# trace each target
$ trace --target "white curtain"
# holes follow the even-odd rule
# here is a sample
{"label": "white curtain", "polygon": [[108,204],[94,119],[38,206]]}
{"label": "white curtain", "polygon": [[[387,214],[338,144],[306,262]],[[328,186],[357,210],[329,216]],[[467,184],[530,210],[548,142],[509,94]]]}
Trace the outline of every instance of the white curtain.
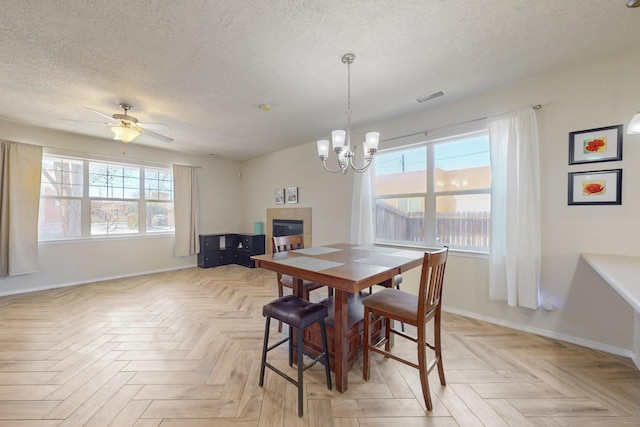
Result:
{"label": "white curtain", "polygon": [[42,147],[0,140],[0,276],[12,276],[36,272],[38,267],[38,218],[42,160]]}
{"label": "white curtain", "polygon": [[373,244],[374,236],[374,198],[373,194],[374,182],[374,166],[373,163],[369,169],[362,173],[355,173],[353,184],[353,191],[351,215],[351,243],[362,245],[369,245]]}
{"label": "white curtain", "polygon": [[199,252],[198,227],[197,171],[194,167],[178,165],[173,165],[174,193],[175,235],[175,241],[174,252],[175,256],[185,256],[194,254]]}
{"label": "white curtain", "polygon": [[511,306],[519,306],[535,309],[539,306],[540,263],[541,259],[539,149],[537,125],[535,113],[532,107],[511,113],[489,118],[492,183],[491,215],[490,298],[496,300],[504,300]]}

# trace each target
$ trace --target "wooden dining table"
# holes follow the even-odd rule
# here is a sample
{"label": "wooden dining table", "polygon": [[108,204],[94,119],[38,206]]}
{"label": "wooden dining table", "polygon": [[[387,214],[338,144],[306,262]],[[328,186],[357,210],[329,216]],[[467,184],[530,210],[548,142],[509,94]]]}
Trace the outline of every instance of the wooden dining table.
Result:
{"label": "wooden dining table", "polygon": [[[292,276],[294,280],[293,293],[298,296],[303,296],[303,279],[323,284],[334,289],[332,300],[333,316],[333,367],[336,389],[340,392],[345,392],[348,387],[348,373],[353,361],[353,353],[360,354],[362,341],[361,336],[355,341],[346,334],[354,329],[354,315],[361,317],[355,319],[355,330],[359,331],[357,323],[363,316],[360,309],[353,307],[361,291],[378,284],[390,287],[394,276],[422,265],[424,251],[340,243],[256,256],[251,257],[257,267]],[[360,348],[352,348],[357,341]]]}

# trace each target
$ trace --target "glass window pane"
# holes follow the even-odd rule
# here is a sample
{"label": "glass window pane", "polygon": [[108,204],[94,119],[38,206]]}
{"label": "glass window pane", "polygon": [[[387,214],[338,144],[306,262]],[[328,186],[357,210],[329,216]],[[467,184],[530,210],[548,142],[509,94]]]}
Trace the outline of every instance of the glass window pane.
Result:
{"label": "glass window pane", "polygon": [[491,198],[490,194],[469,194],[465,195],[436,196],[436,243],[453,247],[489,250]]}
{"label": "glass window pane", "polygon": [[41,184],[41,195],[59,196],[64,197],[73,196],[82,197],[83,193],[83,162],[80,160],[44,156],[42,161]]}
{"label": "glass window pane", "polygon": [[435,191],[453,191],[477,189],[489,189],[491,185],[491,179],[489,145],[488,135],[481,135],[454,141],[434,144],[434,161],[435,165],[434,176]]}
{"label": "glass window pane", "polygon": [[173,200],[173,180],[172,173],[164,170],[159,170],[145,169],[145,200]]}
{"label": "glass window pane", "polygon": [[138,233],[138,202],[111,200],[91,200],[91,235],[123,234],[128,233]]}
{"label": "glass window pane", "polygon": [[425,242],[424,227],[424,217],[425,201],[424,197],[405,197],[407,198],[376,199],[376,239],[385,241],[396,242]]}
{"label": "glass window pane", "polygon": [[409,193],[426,193],[427,185],[426,160],[427,151],[425,146],[412,148],[385,153],[378,153],[375,160],[376,186],[376,195],[385,195]]}
{"label": "glass window pane", "polygon": [[146,231],[151,233],[156,232],[160,232],[173,231],[175,228],[174,207],[173,203],[153,202],[147,202],[146,207]]}
{"label": "glass window pane", "polygon": [[89,162],[89,197],[112,198],[137,198],[139,193],[139,182],[140,172],[139,168],[96,162]]}
{"label": "glass window pane", "polygon": [[75,199],[41,198],[40,201],[38,221],[38,234],[39,240],[48,240],[58,238],[65,238],[80,237],[82,233],[81,228],[81,200]]}

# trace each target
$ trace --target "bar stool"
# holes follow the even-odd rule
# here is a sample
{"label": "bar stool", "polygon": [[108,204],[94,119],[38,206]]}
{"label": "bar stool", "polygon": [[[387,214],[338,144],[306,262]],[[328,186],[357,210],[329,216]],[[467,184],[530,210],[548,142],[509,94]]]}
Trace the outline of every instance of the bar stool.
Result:
{"label": "bar stool", "polygon": [[[266,318],[265,334],[264,339],[259,384],[261,388],[264,383],[265,366],[269,368],[293,384],[298,388],[298,416],[303,417],[303,372],[313,366],[323,358],[328,389],[332,390],[325,323],[325,319],[328,314],[328,308],[324,305],[307,301],[292,295],[287,295],[271,302],[263,307],[263,314]],[[297,328],[297,381],[266,361],[267,352],[289,341],[289,366],[292,366],[293,358],[293,328]],[[304,350],[303,337],[304,329],[317,322],[320,322],[323,352],[314,359],[306,368],[303,363]],[[268,347],[270,325],[271,317],[289,325],[289,336]]]}

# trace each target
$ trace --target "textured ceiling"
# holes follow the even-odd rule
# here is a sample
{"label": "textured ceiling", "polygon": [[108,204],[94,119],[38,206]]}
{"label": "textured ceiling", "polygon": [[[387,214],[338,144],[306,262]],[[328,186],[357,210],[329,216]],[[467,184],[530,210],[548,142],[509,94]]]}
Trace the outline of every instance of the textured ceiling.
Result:
{"label": "textured ceiling", "polygon": [[[357,55],[352,68],[353,127],[419,111],[540,75],[640,47],[640,9],[625,8],[626,0],[369,0],[220,0],[212,1],[144,0],[3,0],[0,9],[0,119],[106,138],[104,143],[114,143],[107,125],[72,121],[105,121],[84,107],[114,115],[122,101],[133,105],[131,114],[143,122],[162,122],[171,128],[163,133],[175,140],[168,144],[143,134],[134,143],[243,160],[329,136],[330,130],[345,127],[346,70],[340,56],[350,51]],[[419,105],[415,98],[443,90],[447,96]],[[270,112],[260,111],[259,104],[271,104]]]}

